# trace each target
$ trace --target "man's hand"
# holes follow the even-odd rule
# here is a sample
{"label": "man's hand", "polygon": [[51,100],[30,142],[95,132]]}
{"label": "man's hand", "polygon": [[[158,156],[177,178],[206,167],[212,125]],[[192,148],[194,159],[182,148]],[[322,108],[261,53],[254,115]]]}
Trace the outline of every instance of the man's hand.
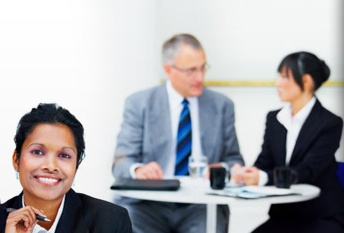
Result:
{"label": "man's hand", "polygon": [[136,168],[135,172],[136,176],[136,179],[163,179],[163,172],[160,166],[157,162],[153,161],[153,162],[148,163],[143,166]]}

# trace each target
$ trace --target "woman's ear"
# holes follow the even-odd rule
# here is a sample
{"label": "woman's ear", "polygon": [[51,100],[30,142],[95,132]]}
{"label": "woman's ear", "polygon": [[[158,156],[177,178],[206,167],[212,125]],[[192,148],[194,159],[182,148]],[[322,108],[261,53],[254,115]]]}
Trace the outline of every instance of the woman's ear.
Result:
{"label": "woman's ear", "polygon": [[19,171],[19,159],[18,159],[16,150],[15,150],[12,157],[13,166],[16,171]]}
{"label": "woman's ear", "polygon": [[313,93],[314,91],[314,87],[315,87],[313,79],[311,75],[310,74],[306,74],[302,76],[302,80],[304,89],[308,91]]}

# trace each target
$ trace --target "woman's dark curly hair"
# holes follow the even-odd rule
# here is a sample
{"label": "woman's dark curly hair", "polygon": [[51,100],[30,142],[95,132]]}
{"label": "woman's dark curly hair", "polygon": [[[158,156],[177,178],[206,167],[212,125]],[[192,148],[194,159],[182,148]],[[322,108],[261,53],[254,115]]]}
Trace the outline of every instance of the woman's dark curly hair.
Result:
{"label": "woman's dark curly hair", "polygon": [[62,124],[67,126],[72,132],[74,137],[75,143],[77,150],[77,168],[85,156],[84,152],[85,150],[84,133],[84,129],[81,123],[77,120],[75,116],[73,115],[67,110],[55,104],[50,104],[40,103],[37,108],[33,108],[30,112],[24,115],[20,120],[18,124],[16,134],[14,139],[16,146],[16,155],[19,161],[20,158],[22,147],[27,137],[34,129],[38,124],[43,124],[47,123],[52,124]]}

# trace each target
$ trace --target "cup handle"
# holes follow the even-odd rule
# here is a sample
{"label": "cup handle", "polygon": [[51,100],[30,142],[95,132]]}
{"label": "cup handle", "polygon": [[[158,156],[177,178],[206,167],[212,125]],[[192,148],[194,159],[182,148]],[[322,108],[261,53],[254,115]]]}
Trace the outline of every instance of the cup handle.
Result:
{"label": "cup handle", "polygon": [[292,183],[292,184],[296,184],[298,181],[298,173],[293,169],[291,169]]}

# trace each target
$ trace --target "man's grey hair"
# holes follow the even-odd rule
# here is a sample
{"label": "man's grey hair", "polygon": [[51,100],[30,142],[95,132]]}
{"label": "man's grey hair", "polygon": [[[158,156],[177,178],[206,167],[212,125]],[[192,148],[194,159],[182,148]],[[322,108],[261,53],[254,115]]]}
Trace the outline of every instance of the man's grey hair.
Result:
{"label": "man's grey hair", "polygon": [[176,56],[178,55],[181,45],[185,44],[190,46],[194,48],[195,49],[203,49],[203,48],[199,41],[193,36],[189,34],[179,34],[175,35],[164,43],[162,51],[162,60],[163,64],[167,63],[172,65]]}

